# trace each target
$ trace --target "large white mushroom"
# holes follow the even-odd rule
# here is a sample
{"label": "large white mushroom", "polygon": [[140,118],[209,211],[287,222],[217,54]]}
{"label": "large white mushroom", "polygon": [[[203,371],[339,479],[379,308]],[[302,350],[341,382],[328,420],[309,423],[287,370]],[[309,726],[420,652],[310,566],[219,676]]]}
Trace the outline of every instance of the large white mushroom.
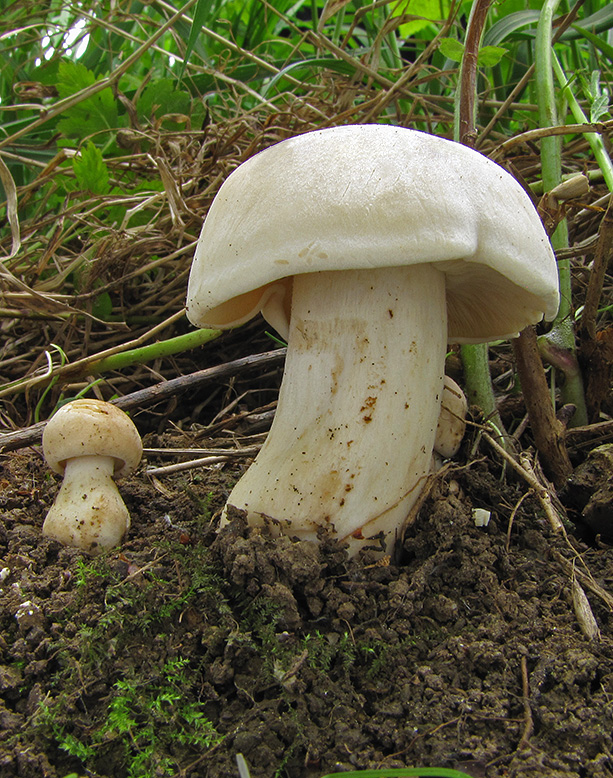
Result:
{"label": "large white mushroom", "polygon": [[447,342],[479,342],[516,335],[524,326],[555,315],[558,305],[557,268],[551,247],[532,202],[512,176],[484,156],[459,144],[409,129],[379,125],[354,125],[314,131],[276,144],[240,165],[223,184],[205,220],[191,271],[187,299],[189,320],[200,327],[233,328],[260,312],[288,341],[287,359],[274,422],[263,448],[231,493],[227,504],[245,510],[252,525],[274,520],[289,534],[313,540],[322,525],[330,527],[355,552],[381,531],[390,550],[429,472],[441,402]]}
{"label": "large white mushroom", "polygon": [[136,428],[128,415],[112,404],[94,399],[77,399],[61,407],[47,423],[43,433],[43,451],[50,468],[64,477],[60,490],[43,523],[43,535],[96,555],[120,543],[130,526],[130,515],[113,480],[114,476],[125,476],[138,465],[142,454],[142,443]]}

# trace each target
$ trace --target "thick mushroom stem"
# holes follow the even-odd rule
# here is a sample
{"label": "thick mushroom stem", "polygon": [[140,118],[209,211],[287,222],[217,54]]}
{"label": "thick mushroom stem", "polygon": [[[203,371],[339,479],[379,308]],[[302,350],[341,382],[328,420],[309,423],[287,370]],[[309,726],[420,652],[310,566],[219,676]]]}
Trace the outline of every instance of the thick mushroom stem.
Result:
{"label": "thick mushroom stem", "polygon": [[92,554],[98,554],[120,543],[130,525],[130,517],[127,509],[112,478],[116,461],[110,456],[84,456],[67,459],[62,485],[54,503],[47,515],[43,525],[43,534],[64,544],[79,548]]}
{"label": "thick mushroom stem", "polygon": [[367,539],[382,531],[390,551],[429,471],[442,396],[447,327],[444,275],[434,267],[427,264],[416,266],[304,274],[294,277],[287,360],[275,418],[268,437],[257,458],[232,491],[227,504],[246,511],[251,524],[260,525],[271,519],[279,522],[282,532],[304,539],[315,539],[320,526],[330,526],[337,537],[350,541],[350,552],[355,554]]}

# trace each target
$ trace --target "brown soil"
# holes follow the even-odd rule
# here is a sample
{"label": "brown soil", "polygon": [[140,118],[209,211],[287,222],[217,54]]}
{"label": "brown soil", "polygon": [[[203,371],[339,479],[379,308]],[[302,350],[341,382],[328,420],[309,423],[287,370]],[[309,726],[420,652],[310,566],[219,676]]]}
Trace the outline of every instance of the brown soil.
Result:
{"label": "brown soil", "polygon": [[[382,564],[373,551],[351,561],[339,545],[324,537],[319,548],[247,530],[240,517],[217,534],[214,518],[235,475],[217,471],[191,471],[155,481],[141,472],[120,484],[134,523],[124,546],[96,560],[41,537],[42,520],[59,486],[35,450],[3,456],[0,479],[0,617],[0,775],[61,778],[70,774],[119,778],[237,776],[236,753],[244,754],[253,778],[316,778],[333,771],[414,766],[453,767],[474,776],[613,776],[613,635],[609,607],[582,572],[607,589],[613,576],[613,548],[598,542],[567,541],[551,532],[536,501],[529,494],[513,512],[527,488],[484,459],[446,473],[433,490],[409,532],[398,564]],[[600,638],[586,638],[572,604],[572,568],[585,587],[601,632]],[[493,510],[488,527],[476,528],[471,509],[478,506]]]}

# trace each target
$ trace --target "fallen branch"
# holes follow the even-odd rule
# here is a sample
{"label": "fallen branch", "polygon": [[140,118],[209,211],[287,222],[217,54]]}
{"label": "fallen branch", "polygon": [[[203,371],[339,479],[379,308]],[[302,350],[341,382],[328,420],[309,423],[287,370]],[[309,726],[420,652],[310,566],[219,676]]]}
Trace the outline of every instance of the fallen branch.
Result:
{"label": "fallen branch", "polygon": [[[249,356],[160,383],[110,401],[126,412],[144,405],[149,405],[174,396],[200,385],[223,379],[248,370],[281,364],[285,358],[286,349],[278,349],[273,351]],[[46,420],[24,429],[0,435],[0,453],[4,453],[40,443]]]}

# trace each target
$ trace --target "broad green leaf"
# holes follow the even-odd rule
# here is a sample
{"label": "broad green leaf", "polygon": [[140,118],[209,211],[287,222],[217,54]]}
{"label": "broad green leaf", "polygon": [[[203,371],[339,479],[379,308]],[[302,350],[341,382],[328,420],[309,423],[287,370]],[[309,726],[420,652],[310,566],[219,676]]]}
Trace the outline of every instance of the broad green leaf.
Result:
{"label": "broad green leaf", "polygon": [[459,41],[453,38],[442,38],[439,45],[439,49],[442,54],[449,59],[456,62],[461,62],[464,54],[464,45]]}
{"label": "broad green leaf", "polygon": [[94,299],[91,312],[97,318],[104,321],[109,321],[113,308],[113,303],[110,294],[107,292],[103,292]]}
{"label": "broad green leaf", "polygon": [[406,38],[415,35],[432,23],[446,19],[449,13],[451,6],[450,0],[408,0],[393,5],[392,16],[398,16],[406,14],[417,18],[403,24],[399,28],[400,36]]}
{"label": "broad green leaf", "polygon": [[58,80],[57,87],[60,98],[66,98],[82,89],[92,85],[96,82],[96,77],[93,72],[89,70],[79,62],[75,62],[65,59],[61,61],[58,70]]}
{"label": "broad green leaf", "polygon": [[[502,58],[507,52],[506,48],[495,46],[485,46],[479,50],[477,62],[480,67],[492,67],[500,62]],[[442,38],[439,47],[440,52],[449,59],[456,62],[461,62],[464,54],[464,44],[453,38]]]}
{"label": "broad green leaf", "polygon": [[492,67],[498,64],[503,57],[508,52],[504,47],[494,46],[483,46],[478,53],[478,65],[482,67]]}
{"label": "broad green leaf", "polygon": [[158,117],[170,114],[189,114],[191,106],[191,97],[188,92],[177,89],[177,82],[169,78],[163,78],[152,82],[146,87],[138,101],[137,109],[140,118],[151,121]]}
{"label": "broad green leaf", "polygon": [[110,188],[109,181],[109,174],[100,149],[90,140],[85,147],[73,160],[72,164],[76,179],[80,188],[88,190],[94,194],[101,195],[107,194]]}
{"label": "broad green leaf", "polygon": [[[115,129],[118,125],[117,105],[111,89],[107,88],[91,96],[84,99],[64,112],[62,117],[58,124],[58,130],[68,137],[82,139],[101,131]],[[79,62],[71,62],[65,59],[59,66],[59,80],[57,86],[60,98],[67,98],[92,85],[98,80],[94,74]]]}

